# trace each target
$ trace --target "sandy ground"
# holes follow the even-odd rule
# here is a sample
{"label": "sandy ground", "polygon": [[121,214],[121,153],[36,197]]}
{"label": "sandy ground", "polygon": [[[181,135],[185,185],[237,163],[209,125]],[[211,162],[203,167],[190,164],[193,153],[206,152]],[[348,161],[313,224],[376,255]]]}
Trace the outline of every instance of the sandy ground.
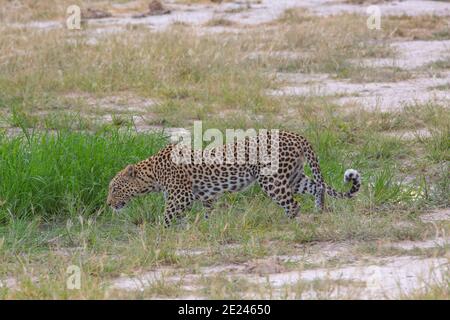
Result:
{"label": "sandy ground", "polygon": [[446,209],[440,210],[433,212],[429,213],[421,216],[421,220],[424,222],[443,221],[450,220],[450,208]]}
{"label": "sandy ground", "polygon": [[[450,237],[438,237],[422,241],[408,241],[381,244],[386,247],[406,251],[403,255],[379,258],[369,257],[356,257],[351,254],[354,245],[347,243],[321,243],[305,248],[299,248],[299,254],[292,256],[277,256],[242,264],[221,265],[201,268],[194,273],[188,270],[160,269],[133,277],[122,277],[111,282],[111,288],[125,290],[143,290],[149,285],[162,280],[180,284],[189,293],[182,298],[201,298],[199,280],[220,275],[232,279],[244,279],[262,290],[247,293],[249,298],[262,297],[321,298],[320,293],[312,288],[313,281],[322,280],[336,281],[347,280],[349,285],[336,286],[326,294],[328,298],[356,297],[361,299],[388,298],[397,298],[404,294],[419,290],[432,283],[442,280],[443,276],[448,270],[448,258],[427,258],[407,254],[407,251],[420,249],[448,248]],[[289,85],[267,93],[277,95],[283,94],[294,95],[323,95],[336,96],[335,100],[338,104],[347,105],[351,104],[386,111],[397,109],[409,104],[432,101],[449,104],[450,92],[436,88],[450,83],[450,73],[430,74],[426,69],[429,64],[450,56],[450,41],[442,41],[401,41],[390,44],[396,53],[395,59],[369,59],[352,63],[375,67],[394,67],[412,72],[414,76],[409,80],[386,83],[353,83],[348,80],[338,80],[328,74],[278,74],[279,79]],[[156,24],[163,26],[171,19],[197,24],[202,24],[212,18],[219,17],[228,19],[240,24],[256,24],[272,20],[289,7],[305,7],[317,14],[333,14],[344,11],[365,14],[366,6],[345,4],[339,1],[290,1],[265,1],[237,14],[227,14],[226,11],[240,5],[232,4],[199,7],[187,15],[181,12],[171,17],[148,18],[148,23],[159,19]],[[425,14],[450,15],[450,4],[441,2],[419,1],[395,1],[379,4],[382,14],[403,14],[414,15]],[[437,220],[449,220],[448,208],[424,215],[421,220],[432,223]],[[256,57],[261,54],[271,54],[288,59],[297,59],[305,53],[287,52],[254,52],[249,58]],[[300,282],[305,282],[306,288],[298,295],[290,289]],[[349,262],[333,267],[326,266],[329,262],[343,257]],[[208,253],[200,250],[178,252],[178,253],[197,256]],[[320,265],[324,267],[304,269],[305,263]],[[288,270],[284,267],[286,262],[300,266]],[[429,132],[418,132],[417,135],[427,135]],[[412,133],[405,133],[406,138]]]}
{"label": "sandy ground", "polygon": [[[200,268],[195,271],[165,267],[132,277],[123,277],[113,280],[110,284],[110,289],[142,291],[156,283],[177,283],[189,294],[180,298],[203,299],[200,293],[203,287],[198,281],[213,277],[222,276],[230,280],[242,279],[252,284],[255,289],[245,294],[249,298],[300,298],[305,299],[328,298],[389,299],[398,298],[404,295],[422,290],[436,282],[441,283],[450,270],[449,256],[437,258],[412,255],[407,254],[417,249],[428,250],[447,249],[450,244],[450,236],[437,236],[436,238],[419,241],[407,241],[379,243],[378,247],[400,249],[402,254],[386,257],[361,256],[353,253],[359,243],[320,243],[298,246],[299,255],[273,256],[240,264],[226,264]],[[420,218],[423,222],[450,221],[450,208],[425,213]],[[314,281],[328,281],[333,283],[324,294],[313,288]],[[177,254],[197,256],[209,253],[205,250],[182,250]],[[337,259],[347,262],[335,266],[328,266]],[[299,292],[294,292],[290,289],[300,285],[304,288]],[[294,264],[295,268],[286,268],[286,262]],[[304,268],[307,264],[319,266],[312,268]],[[224,251],[235,248],[225,246]]]}
{"label": "sandy ground", "polygon": [[434,41],[418,41],[400,41],[390,44],[391,47],[397,54],[394,59],[367,59],[360,61],[356,61],[353,63],[361,63],[364,65],[372,67],[395,67],[407,70],[413,70],[417,68],[424,67],[431,63],[448,58],[450,57],[450,40]]}
{"label": "sandy ground", "polygon": [[[201,299],[199,280],[219,275],[232,279],[244,279],[262,290],[248,293],[248,297],[279,298],[283,297],[302,298],[320,298],[324,296],[312,287],[315,280],[335,282],[345,280],[342,284],[328,291],[325,297],[331,298],[355,297],[363,299],[397,298],[404,294],[418,290],[439,280],[449,271],[448,256],[437,258],[419,256],[406,253],[417,249],[428,250],[448,248],[450,239],[444,235],[433,239],[382,244],[383,246],[406,251],[402,254],[387,257],[355,256],[351,253],[355,245],[350,243],[321,243],[298,248],[299,254],[291,256],[276,256],[241,264],[228,264],[201,268],[197,271],[163,268],[135,276],[124,276],[110,282],[110,289],[129,290],[142,290],[158,281],[180,283],[189,294],[180,298]],[[351,63],[374,67],[394,67],[411,72],[413,77],[407,80],[392,82],[353,83],[349,80],[338,79],[328,74],[278,74],[279,81],[287,84],[277,90],[272,90],[267,94],[305,96],[324,95],[333,97],[334,101],[343,106],[355,106],[384,111],[396,110],[406,105],[433,101],[450,106],[450,91],[436,88],[450,84],[450,72],[429,72],[429,64],[450,56],[450,40],[440,41],[398,41],[390,44],[396,53],[395,59],[367,59]],[[187,23],[201,27],[199,32],[245,32],[242,26],[268,22],[276,18],[287,8],[303,7],[318,15],[328,15],[343,12],[366,14],[367,6],[350,4],[334,0],[282,0],[274,1],[264,0],[249,6],[244,1],[216,4],[182,5],[167,1],[168,6],[172,11],[170,15],[152,16],[138,19],[132,18],[130,14],[120,14],[108,19],[89,20],[90,29],[93,46],[97,37],[124,30],[127,25],[137,24],[146,26],[153,30],[161,30],[175,23]],[[156,102],[132,97],[109,97],[95,101],[87,97],[82,97],[92,107],[112,111],[124,111],[134,114],[137,131],[160,130],[158,126],[149,125],[142,116]],[[377,4],[383,14],[397,15],[406,14],[411,16],[425,14],[445,15],[450,16],[450,3],[438,1],[418,1],[390,1]],[[449,208],[421,215],[422,222],[431,223],[441,220],[450,221]],[[27,22],[26,27],[43,29],[64,27],[62,21]],[[206,27],[201,25],[214,18],[225,18],[236,23],[230,27]],[[269,53],[295,60],[302,53],[286,52]],[[187,131],[182,128],[169,128],[165,131],[173,138]],[[198,256],[208,253],[199,249],[182,251],[177,254]],[[14,287],[17,280],[10,278],[0,281],[0,285]],[[306,287],[299,293],[291,290],[302,282]],[[331,267],[330,262],[344,257],[345,262]],[[319,266],[305,269],[305,262]],[[116,9],[121,9],[130,4],[116,4]],[[295,264],[294,268],[285,268],[286,262]],[[110,115],[101,120],[108,122],[113,121]],[[415,134],[403,133],[408,138]],[[254,52],[253,56],[266,53]],[[24,24],[13,24],[22,28]],[[427,135],[427,131],[417,133]]]}
{"label": "sandy ground", "polygon": [[[392,248],[400,250],[398,254],[385,257],[359,254],[357,249],[361,242],[320,242],[312,244],[301,244],[296,247],[298,254],[290,255],[271,256],[239,264],[223,264],[204,267],[194,267],[187,269],[180,269],[169,267],[163,267],[133,276],[124,276],[111,280],[107,286],[108,290],[141,291],[159,284],[175,284],[185,291],[179,299],[201,299],[205,298],[201,293],[209,279],[220,277],[233,281],[241,280],[251,285],[253,289],[241,294],[247,298],[277,298],[316,299],[320,298],[383,299],[393,299],[425,289],[434,283],[441,283],[450,270],[448,254],[442,257],[430,257],[417,254],[417,250],[426,250],[430,253],[434,250],[446,250],[450,245],[450,237],[443,235],[421,241],[377,242],[378,248]],[[433,223],[437,221],[450,221],[450,207],[423,214],[420,218],[424,223]],[[211,254],[208,250],[202,249],[178,250],[177,255],[196,257]],[[12,289],[17,287],[17,280],[11,277],[0,280],[0,287],[5,286]],[[222,252],[236,249],[236,245],[224,245]],[[323,283],[322,288],[317,288],[317,283]]]}
{"label": "sandy ground", "polygon": [[[142,290],[157,283],[175,283],[187,291],[190,298],[201,299],[201,280],[221,276],[234,281],[241,279],[251,283],[254,289],[245,296],[249,298],[300,298],[304,299],[329,298],[385,299],[398,298],[405,295],[422,290],[436,282],[442,282],[449,269],[448,257],[436,258],[429,258],[407,254],[408,251],[420,249],[431,249],[447,248],[450,244],[450,237],[439,237],[422,241],[407,241],[379,244],[384,247],[400,249],[407,252],[401,255],[385,257],[358,256],[351,253],[358,244],[352,243],[319,243],[298,249],[302,254],[291,256],[273,256],[241,264],[227,264],[200,268],[194,273],[189,270],[163,268],[133,277],[122,277],[112,281],[110,287],[111,289],[144,291]],[[318,281],[328,281],[333,284],[328,288],[325,296],[319,291],[313,288],[313,284]],[[428,214],[424,219],[428,219],[431,215],[438,219],[444,214],[449,214],[447,209]],[[179,252],[181,254],[198,256],[209,252],[200,250]],[[337,259],[343,259],[348,262],[335,267],[326,265]],[[305,268],[304,265],[312,263],[325,267]],[[304,287],[299,293],[291,290],[300,285]],[[295,264],[294,268],[285,268],[286,262]]]}
{"label": "sandy ground", "polygon": [[[270,91],[269,94],[278,95],[317,96],[340,96],[334,101],[341,105],[353,105],[362,106],[369,110],[373,110],[388,111],[401,109],[405,106],[432,102],[443,103],[447,105],[450,103],[450,91],[437,89],[436,87],[450,84],[450,73],[446,72],[441,74],[440,78],[432,77],[420,77],[404,81],[392,82],[353,83],[349,80],[339,80],[333,79],[328,75],[319,81],[310,81],[302,84],[301,80],[295,82],[296,86],[287,86],[279,90]],[[303,75],[300,75],[300,79],[303,79]]]}
{"label": "sandy ground", "polygon": [[440,90],[440,86],[450,85],[450,72],[431,72],[426,66],[434,62],[450,57],[450,40],[442,41],[409,41],[395,42],[390,45],[396,51],[396,57],[392,59],[368,59],[361,61],[353,61],[354,64],[361,64],[373,67],[395,67],[413,72],[413,78],[404,81],[386,82],[355,83],[345,79],[339,80],[328,74],[311,74],[281,73],[276,76],[281,80],[288,83],[288,85],[277,90],[271,90],[267,94],[276,95],[317,96],[339,96],[334,102],[343,105],[353,105],[362,106],[368,109],[384,111],[397,110],[405,106],[429,102],[435,102],[450,106],[450,90]]}
{"label": "sandy ground", "polygon": [[[339,80],[328,74],[278,74],[279,79],[287,80],[288,85],[268,92],[268,94],[277,95],[312,96],[318,95],[337,96],[335,102],[344,106],[362,106],[368,109],[387,111],[399,109],[406,105],[428,102],[435,102],[450,106],[450,92],[441,88],[450,85],[450,72],[432,72],[428,66],[432,63],[450,57],[450,39],[439,41],[400,41],[389,44],[396,53],[396,57],[389,59],[367,59],[351,62],[356,65],[374,67],[390,67],[409,71],[412,75],[411,79],[393,82],[353,83],[348,80]],[[133,18],[135,11],[128,11],[137,6],[134,2],[114,4],[112,9],[113,17],[102,19],[92,19],[87,21],[89,26],[86,30],[91,36],[90,43],[94,46],[98,37],[125,30],[129,25],[142,25],[156,31],[166,28],[175,23],[186,23],[197,27],[198,32],[245,32],[244,26],[255,26],[275,20],[288,8],[305,8],[311,13],[322,15],[337,14],[343,12],[350,12],[365,15],[368,5],[349,4],[342,0],[264,0],[262,1],[243,1],[225,2],[220,4],[208,3],[189,5],[180,4],[173,1],[165,1],[165,6],[171,10],[170,14]],[[376,4],[380,9],[382,15],[422,15],[426,14],[450,16],[450,2],[411,0],[409,1],[381,1]],[[256,52],[249,55],[249,59],[262,54],[276,55],[287,59],[297,59],[308,54],[296,52]],[[136,107],[132,105],[125,106],[121,103],[112,103],[101,101],[105,108],[116,109],[139,112],[145,110],[146,104]],[[41,21],[25,24],[30,27],[40,29],[65,27],[62,21]],[[205,26],[206,22],[217,18],[230,20],[237,25],[228,26]],[[24,24],[13,24],[23,28]]]}
{"label": "sandy ground", "polygon": [[[186,23],[196,25],[201,25],[214,18],[224,18],[240,24],[253,25],[272,21],[287,9],[292,8],[304,8],[315,14],[322,15],[331,15],[345,12],[362,14],[366,14],[368,5],[349,4],[342,0],[278,0],[244,1],[224,2],[220,4],[209,3],[192,5],[179,4],[172,0],[165,0],[165,5],[171,10],[171,14],[151,16],[140,18],[133,18],[134,13],[118,13],[109,18],[89,20],[89,24],[96,26],[120,26],[137,24],[144,25],[156,29],[162,29],[174,23]],[[407,1],[382,1],[376,4],[379,8],[382,15],[401,15],[405,14],[411,16],[427,14],[438,15],[450,15],[450,4],[442,1],[409,0]],[[62,21],[41,21],[27,23],[26,26],[34,28],[52,28],[63,27]],[[113,10],[119,12],[134,8],[135,4],[131,3],[115,4]],[[23,27],[23,24],[14,24],[14,26]]]}
{"label": "sandy ground", "polygon": [[[408,0],[406,1],[379,1],[374,5],[378,6],[382,15],[404,15],[415,16],[424,14],[441,15],[445,16],[450,14],[450,6],[447,2],[439,1]],[[321,0],[316,1],[312,0],[310,5],[311,10],[318,14],[327,15],[345,12],[363,14],[367,13],[367,9],[368,5],[349,4],[344,1],[340,0],[333,1]]]}

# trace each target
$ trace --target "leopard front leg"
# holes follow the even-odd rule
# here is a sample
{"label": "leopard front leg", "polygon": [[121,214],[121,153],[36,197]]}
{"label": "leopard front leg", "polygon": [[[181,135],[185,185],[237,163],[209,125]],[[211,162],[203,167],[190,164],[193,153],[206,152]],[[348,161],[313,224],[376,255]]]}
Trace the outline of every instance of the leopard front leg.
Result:
{"label": "leopard front leg", "polygon": [[214,208],[214,205],[216,201],[216,199],[212,198],[210,199],[209,199],[202,201],[203,206],[205,210],[205,214],[204,215],[205,219],[208,219],[210,214]]}
{"label": "leopard front leg", "polygon": [[186,190],[184,191],[176,191],[168,192],[166,197],[166,201],[164,215],[164,223],[165,227],[169,227],[174,217],[177,217],[183,212],[191,207],[194,199],[191,191]]}
{"label": "leopard front leg", "polygon": [[214,205],[217,200],[218,196],[217,193],[213,192],[212,191],[205,188],[200,188],[196,186],[200,183],[196,183],[198,184],[194,184],[193,191],[193,192],[195,199],[201,202],[205,211],[204,215],[205,219],[208,219],[210,214],[214,208]]}

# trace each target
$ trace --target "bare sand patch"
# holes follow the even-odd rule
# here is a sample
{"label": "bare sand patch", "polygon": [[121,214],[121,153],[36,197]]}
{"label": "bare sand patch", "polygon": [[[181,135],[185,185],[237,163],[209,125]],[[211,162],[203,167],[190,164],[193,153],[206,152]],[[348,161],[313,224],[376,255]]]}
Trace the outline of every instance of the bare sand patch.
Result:
{"label": "bare sand patch", "polygon": [[[144,10],[140,15],[136,11],[140,6],[136,4],[114,4],[112,8],[115,16],[98,19],[93,19],[85,22],[90,26],[96,27],[105,26],[113,26],[142,25],[157,30],[165,29],[175,23],[181,23],[198,26],[203,24],[212,19],[220,17],[244,25],[255,25],[271,21],[277,18],[287,9],[308,4],[308,1],[286,0],[279,0],[275,1],[265,0],[260,1],[244,3],[240,1],[232,2],[225,2],[218,4],[209,3],[187,4],[182,4],[171,1],[165,1],[166,8],[171,11],[163,15],[145,15]],[[16,23],[9,25],[15,27],[27,27],[39,29],[46,29],[64,27],[64,24],[60,21],[43,21],[39,22],[32,22],[24,24]],[[137,14],[140,18],[135,18]]]}
{"label": "bare sand patch", "polygon": [[[418,70],[413,79],[391,82],[354,83],[348,79],[335,79],[333,74],[278,73],[277,78],[281,81],[289,84],[277,90],[268,91],[269,95],[308,96],[340,96],[334,100],[341,105],[362,106],[369,109],[376,109],[382,111],[387,111],[401,108],[406,105],[421,104],[431,101],[446,104],[450,104],[450,93],[446,90],[439,90],[440,87],[450,84],[450,72],[446,71],[427,73],[430,64],[450,57],[450,40],[443,41],[403,41],[390,44],[391,48],[396,52],[396,57],[390,58],[353,60],[352,62],[363,67],[382,68],[388,67],[409,70]],[[294,52],[283,52],[282,56],[288,59],[298,59],[298,54]],[[408,132],[405,136],[412,136]]]}
{"label": "bare sand patch", "polygon": [[152,99],[143,98],[127,93],[115,96],[110,96],[99,98],[94,97],[87,94],[77,94],[73,93],[65,96],[65,98],[79,100],[83,102],[93,111],[108,111],[122,113],[130,113],[128,112],[136,113],[145,112],[149,111],[149,108],[155,105],[156,101]]}
{"label": "bare sand patch", "polygon": [[391,243],[386,245],[388,247],[396,248],[404,250],[423,249],[442,248],[448,246],[450,243],[450,237],[436,237],[438,238],[421,241],[410,241],[410,240]]}
{"label": "bare sand patch", "polygon": [[3,279],[0,279],[0,288],[2,288],[15,289],[17,286],[17,281],[15,278],[11,277],[7,277]]}
{"label": "bare sand patch", "polygon": [[[190,274],[181,270],[165,269],[153,271],[137,277],[123,277],[113,281],[110,288],[129,291],[138,290],[143,291],[147,287],[163,282],[168,283],[181,283],[185,289],[192,290],[194,295],[196,290],[202,287],[197,280],[220,274],[230,279],[242,279],[254,285],[254,292],[265,296],[269,295],[273,297],[274,292],[276,297],[284,292],[288,292],[300,282],[311,283],[315,281],[349,281],[347,291],[357,291],[357,298],[364,299],[377,299],[396,298],[423,289],[436,282],[441,282],[448,271],[448,260],[444,258],[421,258],[409,256],[392,257],[373,260],[368,264],[355,264],[332,268],[322,268],[303,270],[285,271],[276,258],[269,258],[245,265],[226,265],[203,268],[198,273]],[[315,298],[317,294],[309,290],[304,293],[303,298]],[[342,296],[342,288],[336,287],[335,297]],[[356,288],[352,286],[352,282],[361,283]],[[269,287],[269,291],[264,294],[264,288]]]}
{"label": "bare sand patch", "polygon": [[202,32],[209,31],[214,33],[228,31],[237,32],[235,25],[225,26],[205,26],[206,22],[216,19],[223,19],[243,26],[250,25],[256,25],[272,21],[277,18],[287,9],[295,7],[303,4],[295,0],[279,0],[275,1],[263,0],[260,1],[244,3],[240,1],[232,2],[225,2],[218,4],[201,3],[188,5],[172,2],[167,2],[167,8],[171,10],[170,14],[142,16],[138,20],[131,15],[125,14],[107,19],[97,20],[88,22],[93,26],[106,25],[143,25],[155,30],[162,30],[174,24],[185,24],[195,26],[202,26]]}
{"label": "bare sand patch", "polygon": [[170,279],[173,280],[173,277],[170,276],[174,270],[169,268],[165,269],[161,268],[161,269],[153,271],[148,272],[143,275],[139,277],[128,277],[124,276],[114,280],[112,287],[115,289],[126,290],[137,290],[144,291],[145,287],[149,286],[158,281],[166,280]]}
{"label": "bare sand patch", "polygon": [[[172,1],[164,1],[166,9],[163,15],[146,15],[148,9],[141,3],[136,2],[112,4],[102,8],[112,12],[113,16],[87,20],[85,21],[90,27],[140,25],[156,30],[164,29],[175,23],[180,23],[200,26],[212,19],[221,18],[244,25],[256,25],[276,20],[286,9],[295,8],[304,8],[317,15],[331,15],[343,13],[352,13],[367,15],[367,4],[349,4],[342,0],[261,0],[247,2],[237,1],[217,3],[205,3],[183,4]],[[382,2],[375,4],[380,8],[382,15],[408,15],[412,16],[428,14],[443,16],[450,15],[450,4],[445,2],[437,1],[413,0],[409,1],[396,1]],[[9,23],[8,26],[23,28],[43,29],[64,28],[65,15],[61,14],[58,21],[33,21],[26,23]],[[226,31],[226,26],[221,29]],[[208,30],[209,26],[203,29]]]}
{"label": "bare sand patch", "polygon": [[[426,14],[445,16],[450,15],[450,6],[449,2],[439,1],[409,0],[407,1],[382,1],[375,4],[379,9],[382,15],[403,15],[416,16]],[[313,13],[320,15],[331,15],[345,12],[348,13],[367,14],[366,10],[370,4],[363,3],[361,4],[355,4],[347,3],[343,0],[335,0],[331,1],[323,0],[313,0],[308,2],[310,3],[308,7]]]}
{"label": "bare sand patch", "polygon": [[[268,94],[278,96],[340,96],[333,101],[341,105],[350,105],[361,106],[367,109],[385,111],[400,109],[406,105],[420,104],[432,101],[449,105],[450,101],[450,92],[435,89],[435,87],[446,84],[450,82],[450,72],[443,72],[439,78],[435,77],[422,77],[396,82],[364,83],[353,83],[347,79],[339,80],[328,77],[317,76],[318,80],[304,81],[309,78],[303,74],[299,75],[299,83],[295,86],[285,86],[280,89],[268,91]],[[295,75],[291,75],[291,80],[295,80]]]}
{"label": "bare sand patch", "polygon": [[445,221],[449,221],[450,219],[450,208],[446,208],[444,209],[436,210],[432,212],[423,215],[419,218],[424,222]]}
{"label": "bare sand patch", "polygon": [[420,128],[422,129],[409,130],[395,131],[390,131],[382,133],[386,136],[393,137],[394,137],[398,138],[402,140],[407,140],[422,139],[431,137],[431,133],[428,129],[424,128]]}
{"label": "bare sand patch", "polygon": [[389,45],[396,52],[396,56],[394,58],[368,59],[357,60],[353,62],[368,67],[391,67],[411,70],[426,66],[431,63],[450,57],[450,40],[444,40],[442,41],[407,41],[395,42]]}
{"label": "bare sand patch", "polygon": [[205,254],[207,254],[208,251],[207,250],[199,249],[180,249],[176,251],[176,254],[182,256],[197,256]]}
{"label": "bare sand patch", "polygon": [[[436,283],[442,284],[449,270],[448,257],[428,258],[413,256],[401,256],[382,258],[366,256],[360,256],[352,262],[346,262],[336,266],[326,265],[322,267],[305,267],[304,260],[326,261],[351,254],[353,243],[330,243],[324,242],[311,245],[300,245],[296,248],[306,251],[304,255],[271,256],[242,263],[220,264],[206,267],[180,268],[164,266],[142,273],[138,273],[132,276],[124,275],[110,281],[107,286],[107,290],[134,291],[143,291],[154,287],[174,285],[182,290],[180,298],[204,299],[203,290],[207,284],[218,277],[233,281],[242,280],[246,284],[246,292],[241,293],[248,298],[288,298],[316,299],[326,297],[331,298],[384,299],[396,298],[423,290]],[[385,245],[405,250],[439,248],[448,245],[449,237],[444,237],[423,241],[404,241],[389,243]],[[7,277],[0,280],[0,286],[15,290],[18,286],[16,278]],[[209,253],[202,249],[193,249],[186,253],[192,255],[201,255]],[[300,264],[288,267],[286,262],[298,262]],[[321,257],[316,260],[307,257]],[[69,255],[74,252],[64,252]]]}
{"label": "bare sand patch", "polygon": [[[250,289],[242,295],[248,298],[299,298],[299,286],[303,288],[300,293],[302,299],[315,299],[324,297],[319,288],[315,288],[318,282],[326,285],[328,289],[326,294],[328,298],[341,298],[345,297],[363,299],[380,299],[397,298],[404,295],[426,289],[430,285],[442,282],[449,269],[448,258],[443,257],[433,258],[426,258],[414,256],[401,256],[381,258],[368,256],[353,256],[352,249],[355,244],[349,243],[331,243],[324,242],[311,245],[300,245],[295,248],[304,251],[300,254],[290,255],[270,256],[242,263],[223,264],[190,269],[163,268],[132,277],[122,277],[111,282],[110,288],[129,291],[138,290],[142,291],[146,288],[163,282],[167,284],[178,284],[191,295],[199,299],[205,298],[198,294],[204,286],[205,280],[219,276],[224,277],[231,281],[242,280],[249,284]],[[404,241],[388,243],[382,245],[405,250],[441,248],[449,244],[449,237],[443,237],[424,241]],[[336,266],[332,266],[326,263],[344,257],[354,257]],[[307,267],[307,262],[314,263],[322,263],[321,267]],[[195,255],[208,254],[204,250],[191,250]],[[290,268],[286,263],[295,263]]]}
{"label": "bare sand patch", "polygon": [[302,253],[293,256],[291,255],[283,255],[278,257],[285,262],[301,262],[304,264],[306,263],[314,265],[326,265],[329,261],[340,258],[344,257],[348,260],[349,259],[353,259],[351,252],[351,248],[353,247],[353,244],[349,242],[340,242],[336,243],[332,242],[318,242],[320,243],[308,244],[303,244],[297,245],[294,247]]}
{"label": "bare sand patch", "polygon": [[422,290],[432,283],[443,279],[445,272],[448,272],[448,260],[444,258],[436,259],[432,258],[426,259],[422,259],[414,257],[404,256],[405,257],[387,258],[381,259],[375,264],[360,266],[346,266],[338,268],[325,268],[274,274],[269,275],[262,279],[253,277],[250,281],[261,284],[266,283],[278,288],[295,284],[300,281],[333,280],[364,281],[366,285],[358,288],[358,299],[378,299],[395,298],[418,290]]}
{"label": "bare sand patch", "polygon": [[270,258],[258,259],[253,261],[247,262],[245,272],[248,273],[253,273],[257,274],[261,276],[268,274],[278,273],[286,271],[286,267],[283,266],[282,261],[279,257],[268,257]]}
{"label": "bare sand patch", "polygon": [[[353,60],[352,62],[363,67],[382,68],[395,68],[407,70],[419,70],[414,79],[393,82],[353,83],[347,79],[340,80],[334,79],[334,75],[324,74],[278,73],[277,78],[284,82],[288,82],[288,85],[278,90],[268,91],[272,95],[319,96],[339,96],[335,101],[342,105],[361,105],[367,108],[385,111],[401,108],[405,105],[420,104],[430,101],[449,104],[450,94],[446,91],[438,88],[450,84],[450,73],[446,71],[427,73],[427,67],[433,63],[450,57],[450,40],[443,41],[402,41],[389,44],[396,53],[396,57],[391,58]],[[304,55],[294,52],[267,52],[268,57],[272,54],[287,59],[299,59]],[[263,53],[253,53],[251,57],[258,57]],[[406,137],[411,136],[410,132],[406,133]]]}
{"label": "bare sand patch", "polygon": [[307,52],[303,52],[283,51],[276,51],[270,50],[272,51],[258,51],[249,53],[246,58],[254,60],[254,59],[258,59],[263,57],[265,58],[269,57],[270,58],[278,58],[287,60],[291,60],[302,59],[307,58],[311,56],[311,54]]}

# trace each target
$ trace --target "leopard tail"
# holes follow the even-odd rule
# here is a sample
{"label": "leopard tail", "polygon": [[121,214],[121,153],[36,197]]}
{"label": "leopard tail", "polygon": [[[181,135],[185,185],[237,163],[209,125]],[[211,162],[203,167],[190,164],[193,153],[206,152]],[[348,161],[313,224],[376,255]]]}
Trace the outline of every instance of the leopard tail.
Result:
{"label": "leopard tail", "polygon": [[360,190],[361,182],[361,178],[359,172],[353,169],[346,170],[344,176],[344,181],[347,183],[351,181],[352,185],[349,191],[345,192],[341,192],[336,190],[330,186],[325,183],[321,172],[318,159],[310,143],[306,139],[302,137],[303,154],[307,162],[311,169],[313,175],[314,181],[318,188],[322,188],[330,196],[336,198],[351,198]]}

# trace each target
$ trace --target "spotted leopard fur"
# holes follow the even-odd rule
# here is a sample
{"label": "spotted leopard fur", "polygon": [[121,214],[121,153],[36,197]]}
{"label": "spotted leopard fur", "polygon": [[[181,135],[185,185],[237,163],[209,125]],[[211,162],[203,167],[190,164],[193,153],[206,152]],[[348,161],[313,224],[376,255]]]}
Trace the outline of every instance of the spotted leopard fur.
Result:
{"label": "spotted leopard fur", "polygon": [[[226,161],[230,151],[234,156],[236,160],[239,155],[237,151],[239,147],[237,142],[218,147],[211,151],[212,156],[221,154],[225,160],[221,163],[210,163],[194,164],[195,153],[191,150],[191,163],[181,164],[175,162],[173,156],[176,145],[170,145],[151,157],[136,164],[131,164],[117,174],[110,183],[107,204],[115,210],[121,210],[133,197],[153,192],[164,192],[166,203],[164,217],[165,226],[169,226],[174,217],[178,216],[190,207],[195,200],[202,202],[206,210],[205,218],[209,215],[218,197],[225,192],[236,192],[244,189],[254,182],[258,183],[265,194],[283,208],[287,216],[294,217],[299,214],[299,205],[294,199],[294,194],[312,194],[315,199],[315,206],[322,210],[324,206],[324,194],[337,198],[351,198],[359,191],[361,182],[359,173],[352,169],[347,170],[344,175],[345,182],[352,182],[351,189],[346,192],[339,192],[327,185],[324,181],[320,170],[319,163],[310,143],[303,137],[297,134],[280,130],[278,138],[278,170],[270,174],[262,174],[262,170],[268,168],[271,163],[262,161],[252,162],[249,155],[255,141],[258,148],[261,137],[247,137],[240,146],[245,148],[244,157],[239,163],[230,164]],[[310,166],[313,178],[307,177],[303,171],[304,161]],[[269,156],[271,153],[271,141],[269,133],[266,140]]]}

